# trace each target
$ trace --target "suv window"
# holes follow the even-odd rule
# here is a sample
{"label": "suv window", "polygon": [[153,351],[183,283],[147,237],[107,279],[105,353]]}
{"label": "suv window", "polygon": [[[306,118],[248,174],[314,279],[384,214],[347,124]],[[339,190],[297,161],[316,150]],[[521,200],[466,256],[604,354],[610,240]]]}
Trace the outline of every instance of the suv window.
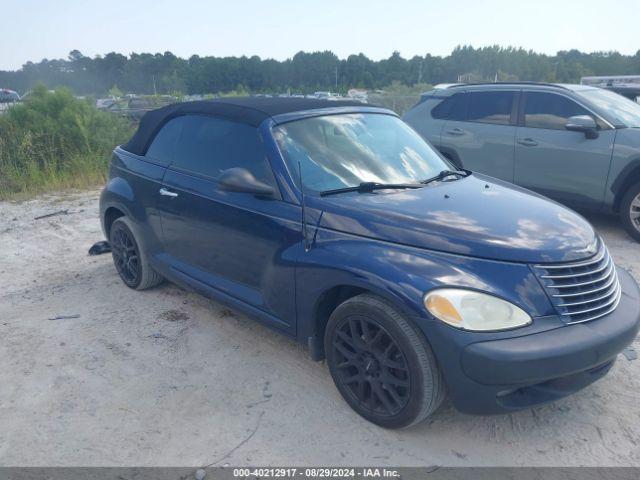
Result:
{"label": "suv window", "polygon": [[164,125],[156,135],[148,149],[145,156],[151,160],[163,166],[168,166],[173,160],[176,145],[183,125],[184,117],[178,117],[171,120]]}
{"label": "suv window", "polygon": [[455,120],[461,121],[464,119],[466,112],[466,101],[468,95],[462,93],[458,93],[446,98],[432,109],[431,116],[436,119]]}
{"label": "suv window", "polygon": [[270,184],[274,183],[271,168],[265,155],[255,127],[222,119],[200,115],[190,115],[184,117],[182,132],[178,141],[174,160],[171,165],[190,173],[195,173],[216,179],[224,170],[235,167],[247,168],[257,179]]}
{"label": "suv window", "polygon": [[471,92],[466,120],[472,122],[495,124],[509,125],[511,117],[515,92],[494,91],[488,92]]}
{"label": "suv window", "polygon": [[527,127],[560,130],[565,130],[565,126],[569,117],[579,115],[586,115],[593,116],[587,110],[575,102],[564,96],[552,93],[540,92],[526,92],[524,112],[524,125]]}

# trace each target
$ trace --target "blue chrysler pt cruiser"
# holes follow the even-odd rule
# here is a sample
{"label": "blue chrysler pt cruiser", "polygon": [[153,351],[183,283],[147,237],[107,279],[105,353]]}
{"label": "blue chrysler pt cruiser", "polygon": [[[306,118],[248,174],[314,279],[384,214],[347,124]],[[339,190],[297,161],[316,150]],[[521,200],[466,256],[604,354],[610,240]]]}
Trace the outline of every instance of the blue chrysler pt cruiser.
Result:
{"label": "blue chrysler pt cruiser", "polygon": [[175,104],[147,113],[130,142],[115,149],[99,210],[104,232],[111,245],[116,269],[126,285],[142,291],[166,279],[227,304],[307,345],[313,360],[325,359],[338,390],[356,413],[383,427],[398,428],[415,424],[434,412],[447,394],[460,411],[481,414],[507,412],[549,402],[579,390],[608,373],[618,353],[633,341],[640,326],[640,292],[631,275],[616,267],[603,242],[587,221],[572,211],[527,190],[490,177],[455,168],[391,111],[355,103],[302,99],[242,98]]}

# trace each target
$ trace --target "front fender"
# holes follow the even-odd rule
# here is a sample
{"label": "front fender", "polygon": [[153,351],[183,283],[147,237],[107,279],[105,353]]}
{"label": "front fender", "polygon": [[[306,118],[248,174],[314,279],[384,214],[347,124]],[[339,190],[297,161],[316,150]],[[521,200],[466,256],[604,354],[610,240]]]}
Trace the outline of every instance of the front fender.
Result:
{"label": "front fender", "polygon": [[386,299],[416,321],[428,337],[433,319],[428,315],[423,305],[424,294],[432,289],[447,286],[463,287],[490,293],[514,303],[533,317],[541,317],[555,314],[551,303],[528,265],[489,260],[425,250],[359,237],[320,228],[317,233],[315,243],[309,251],[300,255],[296,276],[298,315],[300,320],[300,340],[315,336],[316,305],[322,294],[337,286],[351,286],[365,289]]}
{"label": "front fender", "polygon": [[640,130],[633,128],[625,128],[616,130],[616,136],[609,176],[608,181],[608,187],[605,192],[605,204],[614,211],[618,211],[620,206],[621,201],[627,191],[631,186],[640,181],[640,156],[638,153],[638,148],[640,144]]}

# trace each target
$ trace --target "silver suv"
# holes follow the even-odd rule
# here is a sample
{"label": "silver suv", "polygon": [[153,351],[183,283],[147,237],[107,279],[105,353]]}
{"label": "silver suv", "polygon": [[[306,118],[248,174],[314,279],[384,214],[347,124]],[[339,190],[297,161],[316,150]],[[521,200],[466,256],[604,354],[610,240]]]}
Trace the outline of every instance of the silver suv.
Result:
{"label": "silver suv", "polygon": [[610,91],[598,88],[579,85],[527,83],[495,83],[491,84],[464,84],[448,85],[423,94],[420,102],[405,114],[404,120],[435,146],[443,155],[459,166],[509,181],[574,207],[619,214],[623,224],[632,237],[640,242],[640,105]]}

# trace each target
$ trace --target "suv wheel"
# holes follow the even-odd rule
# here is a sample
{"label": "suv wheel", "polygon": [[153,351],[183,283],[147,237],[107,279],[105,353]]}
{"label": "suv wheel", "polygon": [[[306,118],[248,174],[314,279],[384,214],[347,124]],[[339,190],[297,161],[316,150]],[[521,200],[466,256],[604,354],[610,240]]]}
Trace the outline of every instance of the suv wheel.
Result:
{"label": "suv wheel", "polygon": [[328,322],[325,335],[325,352],[330,372],[339,391],[350,406],[365,419],[385,428],[402,428],[418,423],[434,412],[440,405],[444,397],[444,384],[432,350],[420,332],[416,331],[403,315],[382,299],[369,294],[362,294],[346,301],[336,308]]}
{"label": "suv wheel", "polygon": [[620,211],[622,223],[627,231],[635,240],[640,241],[640,183],[631,187],[627,192],[621,202],[621,211]]}
{"label": "suv wheel", "polygon": [[109,241],[111,246],[114,263],[117,271],[124,283],[131,288],[138,290],[143,290],[157,285],[163,281],[163,278],[150,266],[146,252],[133,233],[133,226],[130,220],[126,217],[120,217],[114,221],[110,229]]}

